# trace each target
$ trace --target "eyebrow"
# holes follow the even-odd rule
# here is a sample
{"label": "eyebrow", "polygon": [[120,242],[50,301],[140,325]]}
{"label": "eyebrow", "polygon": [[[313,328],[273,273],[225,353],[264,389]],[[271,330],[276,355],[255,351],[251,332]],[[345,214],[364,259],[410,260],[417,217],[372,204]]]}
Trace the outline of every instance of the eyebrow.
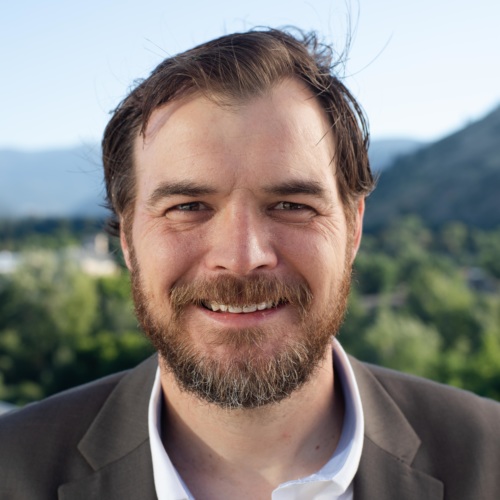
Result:
{"label": "eyebrow", "polygon": [[[153,206],[161,200],[173,196],[179,195],[189,197],[195,197],[212,194],[214,194],[218,191],[212,187],[190,181],[180,181],[178,182],[165,182],[159,185],[148,198],[147,203],[148,206]],[[292,180],[269,186],[264,188],[264,192],[275,195],[286,196],[300,194],[311,195],[322,199],[326,196],[324,187],[319,182],[315,181]]]}
{"label": "eyebrow", "polygon": [[325,190],[321,183],[314,181],[293,180],[269,186],[264,189],[266,193],[284,196],[302,194],[311,195],[320,198],[325,197]]}
{"label": "eyebrow", "polygon": [[159,185],[148,198],[147,203],[149,206],[153,206],[162,199],[177,195],[181,195],[189,197],[196,197],[209,194],[214,194],[216,190],[208,186],[195,183],[191,181],[182,181],[178,182],[166,182]]}

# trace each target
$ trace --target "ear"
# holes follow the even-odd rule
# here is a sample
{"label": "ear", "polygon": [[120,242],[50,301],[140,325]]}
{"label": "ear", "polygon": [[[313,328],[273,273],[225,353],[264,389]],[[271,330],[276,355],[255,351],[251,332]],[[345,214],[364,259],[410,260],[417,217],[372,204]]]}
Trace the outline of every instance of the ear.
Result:
{"label": "ear", "polygon": [[363,224],[363,220],[365,208],[365,199],[366,198],[362,197],[358,200],[357,204],[353,226],[351,229],[354,233],[352,242],[353,240],[351,259],[351,264],[353,263],[359,249],[361,243]]}
{"label": "ear", "polygon": [[121,221],[120,228],[120,242],[122,251],[126,265],[130,272],[131,268],[131,264],[130,251],[129,244],[126,237],[125,233],[123,229],[123,221]]}

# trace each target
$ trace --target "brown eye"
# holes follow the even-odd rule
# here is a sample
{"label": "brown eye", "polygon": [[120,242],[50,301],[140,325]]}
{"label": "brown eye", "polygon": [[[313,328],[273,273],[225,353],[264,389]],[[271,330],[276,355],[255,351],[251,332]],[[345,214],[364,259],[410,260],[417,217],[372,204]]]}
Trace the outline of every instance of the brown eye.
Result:
{"label": "brown eye", "polygon": [[302,210],[310,208],[303,204],[296,203],[284,201],[283,202],[279,202],[274,208],[276,210]]}
{"label": "brown eye", "polygon": [[310,206],[305,204],[287,201],[282,201],[274,205],[273,205],[269,213],[275,220],[290,223],[305,223],[311,221],[318,213]]}
{"label": "brown eye", "polygon": [[170,210],[186,211],[187,212],[196,211],[207,210],[206,206],[200,202],[188,202],[190,203],[185,203],[177,205],[171,208]]}
{"label": "brown eye", "polygon": [[185,222],[189,223],[194,222],[201,222],[207,220],[211,214],[211,208],[202,202],[193,201],[191,202],[182,203],[169,207],[164,214],[164,217],[169,220],[181,223]]}

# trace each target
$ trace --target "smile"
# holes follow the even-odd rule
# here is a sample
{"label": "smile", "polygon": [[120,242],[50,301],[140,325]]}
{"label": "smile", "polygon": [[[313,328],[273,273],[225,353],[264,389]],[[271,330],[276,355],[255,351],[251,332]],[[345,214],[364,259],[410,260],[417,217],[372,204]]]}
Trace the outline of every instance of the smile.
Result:
{"label": "smile", "polygon": [[219,311],[223,312],[227,312],[235,314],[242,314],[265,310],[278,307],[279,303],[275,302],[269,301],[256,304],[251,304],[243,306],[229,305],[225,304],[221,304],[213,302],[203,302],[202,305],[206,308],[210,310],[215,312]]}

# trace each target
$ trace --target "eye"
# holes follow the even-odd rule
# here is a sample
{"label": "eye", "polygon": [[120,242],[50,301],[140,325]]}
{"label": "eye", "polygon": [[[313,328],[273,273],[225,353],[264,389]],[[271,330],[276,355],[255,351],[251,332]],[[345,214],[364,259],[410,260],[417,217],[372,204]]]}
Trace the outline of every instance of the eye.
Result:
{"label": "eye", "polygon": [[306,205],[292,202],[285,201],[283,201],[278,203],[278,204],[274,206],[274,210],[305,210],[309,209],[311,208]]}
{"label": "eye", "polygon": [[210,207],[203,203],[196,201],[181,203],[168,208],[163,216],[171,221],[180,222],[200,222],[206,220],[210,215]]}
{"label": "eye", "polygon": [[203,203],[199,202],[189,202],[187,203],[183,203],[175,206],[170,209],[169,210],[169,211],[173,210],[185,212],[189,212],[207,210],[208,208]]}
{"label": "eye", "polygon": [[273,218],[280,221],[292,223],[306,223],[316,216],[317,212],[310,206],[305,204],[288,201],[281,201],[271,207],[270,213]]}

